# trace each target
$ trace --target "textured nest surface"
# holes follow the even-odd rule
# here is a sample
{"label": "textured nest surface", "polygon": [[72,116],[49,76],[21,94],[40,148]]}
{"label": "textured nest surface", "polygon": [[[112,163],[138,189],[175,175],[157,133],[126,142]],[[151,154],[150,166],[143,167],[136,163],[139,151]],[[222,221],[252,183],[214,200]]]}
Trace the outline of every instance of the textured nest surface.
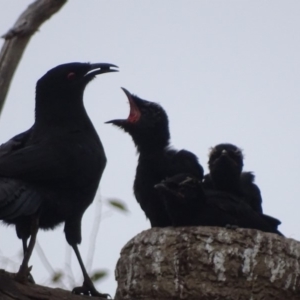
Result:
{"label": "textured nest surface", "polygon": [[239,299],[256,300],[260,299],[269,300],[279,299],[300,300],[300,268],[299,264],[300,250],[300,242],[257,230],[243,229],[232,230],[223,228],[211,227],[192,227],[170,228],[155,228],[142,232],[128,242],[122,250],[116,269],[116,278],[118,285],[115,300],[136,299],[159,299],[163,300],[172,299],[222,300]]}

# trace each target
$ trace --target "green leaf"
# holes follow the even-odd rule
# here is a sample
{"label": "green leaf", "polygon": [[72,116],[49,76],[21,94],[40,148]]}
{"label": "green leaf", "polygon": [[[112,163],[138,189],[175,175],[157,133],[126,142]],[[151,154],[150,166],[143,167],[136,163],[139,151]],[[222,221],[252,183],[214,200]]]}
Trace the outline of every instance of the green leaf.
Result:
{"label": "green leaf", "polygon": [[97,270],[99,271],[95,271],[90,277],[93,282],[95,282],[101,279],[102,279],[108,275],[108,272],[103,270]]}
{"label": "green leaf", "polygon": [[63,277],[63,273],[61,272],[57,272],[53,274],[52,279],[51,277],[52,282],[59,282],[62,277]]}
{"label": "green leaf", "polygon": [[128,210],[125,204],[121,201],[117,199],[109,199],[108,202],[111,206],[115,208],[124,212],[128,212]]}

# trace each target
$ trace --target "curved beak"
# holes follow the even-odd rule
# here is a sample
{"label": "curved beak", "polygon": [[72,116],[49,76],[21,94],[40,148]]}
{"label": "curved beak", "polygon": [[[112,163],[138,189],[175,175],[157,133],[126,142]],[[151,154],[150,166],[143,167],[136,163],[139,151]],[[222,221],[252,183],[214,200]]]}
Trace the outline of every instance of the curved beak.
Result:
{"label": "curved beak", "polygon": [[121,127],[123,127],[123,124],[126,123],[127,120],[125,119],[113,119],[115,120],[110,120],[103,123],[107,124],[111,124]]}
{"label": "curved beak", "polygon": [[118,68],[117,66],[112,64],[106,63],[96,63],[94,64],[90,64],[90,68],[86,74],[85,73],[84,78],[88,80],[93,78],[97,75],[110,72],[118,72],[118,70],[111,68]]}

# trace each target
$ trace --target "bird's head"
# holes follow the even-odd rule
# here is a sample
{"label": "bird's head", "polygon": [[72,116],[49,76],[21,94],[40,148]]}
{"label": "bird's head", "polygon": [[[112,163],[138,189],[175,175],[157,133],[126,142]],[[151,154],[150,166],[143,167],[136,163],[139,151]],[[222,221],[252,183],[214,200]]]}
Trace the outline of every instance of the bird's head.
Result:
{"label": "bird's head", "polygon": [[84,90],[86,86],[96,75],[111,72],[116,72],[116,66],[112,64],[104,63],[94,63],[96,64],[74,62],[60,65],[50,70],[42,77],[38,80],[36,88],[37,97],[42,94],[51,97],[56,97],[60,98],[66,95],[78,94],[82,95]]}
{"label": "bird's head", "polygon": [[212,148],[209,154],[209,159],[208,164],[211,174],[217,173],[228,174],[228,175],[233,174],[240,175],[242,171],[243,167],[243,154],[241,149],[236,146],[232,144],[226,143],[222,143],[224,144],[219,144]]}
{"label": "bird's head", "polygon": [[125,131],[129,133],[132,137],[138,149],[142,148],[146,148],[151,149],[155,146],[160,147],[164,147],[168,145],[169,139],[170,137],[168,125],[168,119],[167,115],[165,111],[159,104],[152,102],[144,100],[132,94],[124,88],[122,88],[128,99],[130,107],[129,115],[127,119],[116,119],[105,122],[110,123],[121,128]]}
{"label": "bird's head", "polygon": [[204,195],[201,181],[197,178],[189,174],[182,173],[166,179],[159,183],[154,186],[161,194],[165,196],[165,200],[166,199],[170,201],[175,201],[183,203],[189,202],[189,203],[193,201],[197,202],[203,199],[203,195]]}
{"label": "bird's head", "polygon": [[96,75],[111,72],[117,72],[115,65],[104,63],[97,63],[93,64],[87,63],[78,63],[76,62],[60,65],[48,71],[43,77],[38,80],[36,87],[36,95],[35,120],[36,124],[57,124],[62,121],[63,122],[71,116],[78,120],[78,116],[85,112],[83,105],[83,94],[86,86]]}

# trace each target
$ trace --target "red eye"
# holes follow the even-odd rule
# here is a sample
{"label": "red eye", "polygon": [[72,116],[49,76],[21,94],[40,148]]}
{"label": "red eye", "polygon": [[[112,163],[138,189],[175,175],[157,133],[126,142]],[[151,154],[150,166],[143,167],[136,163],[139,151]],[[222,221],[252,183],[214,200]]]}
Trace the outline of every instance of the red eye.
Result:
{"label": "red eye", "polygon": [[67,76],[67,79],[72,80],[76,77],[76,74],[74,72],[70,72]]}

